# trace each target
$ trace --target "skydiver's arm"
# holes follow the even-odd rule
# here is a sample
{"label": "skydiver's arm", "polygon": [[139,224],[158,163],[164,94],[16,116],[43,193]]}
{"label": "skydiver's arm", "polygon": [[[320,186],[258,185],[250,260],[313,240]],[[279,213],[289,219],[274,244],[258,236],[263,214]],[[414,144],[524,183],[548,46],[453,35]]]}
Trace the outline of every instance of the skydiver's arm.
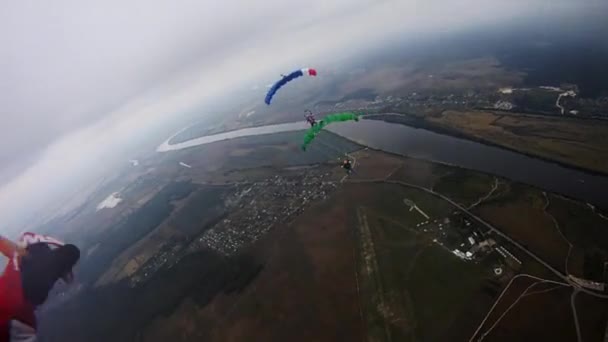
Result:
{"label": "skydiver's arm", "polygon": [[21,256],[25,254],[26,253],[24,248],[20,248],[19,246],[8,239],[2,236],[0,236],[0,252],[4,255],[9,258],[13,257],[15,253],[19,254]]}
{"label": "skydiver's arm", "polygon": [[14,254],[17,250],[18,249],[17,245],[8,239],[4,238],[5,237],[0,236],[0,252],[4,255],[9,258],[12,258]]}

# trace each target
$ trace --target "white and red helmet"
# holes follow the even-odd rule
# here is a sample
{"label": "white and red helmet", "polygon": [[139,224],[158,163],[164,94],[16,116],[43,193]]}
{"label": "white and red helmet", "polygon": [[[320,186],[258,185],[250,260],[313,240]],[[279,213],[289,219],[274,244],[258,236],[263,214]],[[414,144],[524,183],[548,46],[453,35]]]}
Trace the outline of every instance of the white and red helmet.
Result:
{"label": "white and red helmet", "polygon": [[[46,235],[38,234],[30,232],[25,232],[21,234],[21,235],[17,243],[19,247],[23,248],[27,248],[29,246],[34,244],[41,243],[47,244],[51,248],[56,248],[65,245],[65,243],[55,238]],[[70,271],[63,279],[67,282],[71,282],[73,279],[73,273]]]}

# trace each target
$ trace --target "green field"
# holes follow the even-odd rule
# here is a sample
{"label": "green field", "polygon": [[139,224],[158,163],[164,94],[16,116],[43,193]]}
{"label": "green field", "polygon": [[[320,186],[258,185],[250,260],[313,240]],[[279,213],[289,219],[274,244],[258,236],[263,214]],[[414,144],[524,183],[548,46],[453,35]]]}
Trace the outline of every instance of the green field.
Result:
{"label": "green field", "polygon": [[608,225],[608,220],[593,212],[591,208],[581,203],[575,202],[558,196],[550,195],[550,204],[547,209],[556,219],[560,226],[562,232],[569,241],[575,246],[576,250],[582,254],[583,262],[581,275],[589,279],[600,281],[605,281],[604,267],[604,263],[608,261],[608,231],[606,228]]}
{"label": "green field", "polygon": [[448,196],[456,202],[466,207],[473,204],[481,198],[487,195],[492,189],[495,181],[493,177],[483,174],[475,173],[471,171],[463,169],[455,169],[442,176],[434,186],[434,190]]}
{"label": "green field", "polygon": [[484,141],[540,157],[587,169],[604,173],[608,172],[606,157],[608,155],[606,130],[608,127],[604,121],[598,120],[579,120],[575,118],[552,117],[518,114],[510,115],[492,112],[470,111],[465,112],[451,111],[445,111],[440,114],[425,118],[425,123],[431,129],[439,129],[471,139]]}
{"label": "green field", "polygon": [[[445,247],[432,241],[437,231],[423,231],[415,226],[425,220],[419,213],[403,209],[403,197],[413,201],[433,219],[448,217],[454,209],[446,202],[425,192],[395,184],[350,184],[347,195],[357,209],[359,239],[358,272],[366,326],[369,340],[421,341],[468,340],[512,276],[519,273],[525,273],[550,280],[561,280],[543,266],[511,244],[492,235],[499,243],[523,262],[520,266],[511,259],[508,263],[499,253],[493,252],[475,261],[463,261]],[[465,170],[440,166],[425,179],[418,179],[418,183],[427,184],[434,177],[433,189],[468,206],[487,196],[496,183],[496,190],[479,204],[473,211],[562,271],[568,258],[570,272],[576,275],[582,266],[580,248],[589,248],[591,252],[585,253],[585,271],[590,274],[588,264],[603,265],[601,255],[596,252],[603,247],[601,226],[604,220],[586,205],[541,192],[537,189]],[[568,327],[564,324],[553,333],[542,327],[527,324],[532,318],[528,316],[520,319],[507,315],[504,323],[516,327],[507,336],[557,336]],[[541,313],[543,300],[557,297],[561,303],[568,303],[568,291],[562,291],[523,302],[529,310]],[[547,314],[546,318],[556,322],[572,322],[572,312],[565,310]],[[596,308],[592,308],[584,314],[599,325],[606,315]],[[457,228],[443,234],[441,241],[448,246],[451,239],[463,241]],[[500,315],[518,297],[514,295],[505,296],[504,307],[500,306],[492,315]],[[408,181],[408,174],[397,171],[390,178]],[[499,265],[506,271],[503,277],[493,275],[493,268]],[[501,339],[505,330],[501,323],[493,333],[500,333]],[[568,255],[568,240],[574,244],[572,251]],[[585,238],[583,233],[589,233],[594,238]],[[574,224],[584,226],[573,231]],[[587,310],[580,305],[578,310]]]}
{"label": "green field", "polygon": [[473,263],[463,261],[436,246],[424,250],[419,257],[407,282],[412,297],[418,323],[418,335],[429,341],[441,341],[447,338],[445,330],[436,328],[439,327],[453,328],[453,324],[459,315],[467,314],[467,308],[474,300],[480,290],[481,284],[489,274],[489,270],[485,270]]}
{"label": "green field", "polygon": [[[360,242],[358,268],[361,291],[364,295],[364,314],[370,340],[418,341],[441,341],[453,334],[464,336],[471,334],[474,323],[488,309],[495,292],[485,290],[491,284],[492,270],[487,263],[464,262],[445,248],[433,242],[433,235],[416,230],[416,224],[426,220],[414,210],[409,212],[401,200],[406,197],[413,201],[433,218],[445,217],[452,210],[449,205],[422,191],[387,185],[374,185],[373,191],[367,191],[362,188],[373,189],[368,186],[357,186],[357,193],[365,193],[365,199],[356,204],[366,204],[358,209]],[[469,318],[462,322],[463,315]]]}
{"label": "green field", "polygon": [[[232,258],[207,249],[185,255],[170,267],[164,267],[135,289],[125,281],[84,289],[48,313],[42,325],[51,340],[60,340],[68,330],[72,341],[166,340],[165,336],[181,335],[174,340],[277,340],[468,341],[487,314],[492,319],[500,316],[518,297],[518,291],[508,292],[493,312],[488,312],[513,275],[526,273],[549,280],[562,280],[522,251],[484,227],[465,228],[466,214],[455,212],[454,206],[430,193],[397,182],[422,185],[467,206],[480,202],[472,211],[562,271],[568,254],[571,273],[579,272],[591,279],[601,279],[608,246],[607,222],[586,205],[502,179],[462,169],[365,150],[355,152],[360,164],[355,175],[341,183],[342,169],[327,162],[338,153],[324,150],[323,142],[345,149],[358,149],[357,145],[331,134],[321,138],[320,144],[306,153],[289,150],[297,145],[298,132],[218,143],[214,148],[202,147],[188,159],[178,153],[170,161],[181,160],[194,165],[192,169],[175,168],[183,180],[196,171],[208,179],[240,171],[247,183],[274,176],[288,167],[316,164],[302,173],[333,172],[336,191],[302,211],[301,215],[282,223]],[[234,187],[227,185],[202,185],[195,182],[171,182],[156,195],[121,221],[119,226],[92,236],[104,239],[98,253],[82,261],[80,279],[95,279],[122,251],[147,238],[160,223],[168,225],[182,238],[193,238],[225,217],[239,221],[238,212],[226,207],[226,197]],[[571,336],[572,313],[569,307],[570,287],[525,299],[493,332],[494,336],[519,340],[531,336],[559,337],[563,329]],[[521,265],[489,248],[477,254],[474,260],[465,261],[450,252],[474,233],[494,240],[522,261]],[[577,304],[586,336],[597,337],[607,315],[604,301],[579,295]],[[271,186],[264,197],[268,195],[267,209],[284,200],[281,186]],[[559,325],[559,329],[535,324],[537,319]],[[411,201],[431,219],[409,207]],[[301,181],[294,167],[290,179]],[[504,270],[502,277],[494,274],[496,266]],[[203,165],[212,165],[218,168],[208,173]],[[569,255],[567,239],[575,246]],[[498,182],[493,195],[484,199]],[[514,284],[515,290],[528,283]],[[390,183],[381,181],[390,175]],[[161,330],[167,335],[154,335]]]}

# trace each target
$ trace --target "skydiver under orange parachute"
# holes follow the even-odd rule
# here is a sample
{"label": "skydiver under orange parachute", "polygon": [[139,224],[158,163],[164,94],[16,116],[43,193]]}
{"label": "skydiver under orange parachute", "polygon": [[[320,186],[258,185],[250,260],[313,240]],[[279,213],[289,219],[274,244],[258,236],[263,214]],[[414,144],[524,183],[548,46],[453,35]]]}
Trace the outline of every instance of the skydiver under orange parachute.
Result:
{"label": "skydiver under orange parachute", "polygon": [[51,237],[32,233],[23,233],[16,244],[0,235],[0,252],[8,258],[8,262],[0,278],[0,342],[11,342],[15,341],[32,342],[36,340],[36,323],[35,310],[46,301],[50,291],[58,280],[63,279],[67,284],[73,280],[72,269],[80,257],[80,250],[74,245],[64,243]]}

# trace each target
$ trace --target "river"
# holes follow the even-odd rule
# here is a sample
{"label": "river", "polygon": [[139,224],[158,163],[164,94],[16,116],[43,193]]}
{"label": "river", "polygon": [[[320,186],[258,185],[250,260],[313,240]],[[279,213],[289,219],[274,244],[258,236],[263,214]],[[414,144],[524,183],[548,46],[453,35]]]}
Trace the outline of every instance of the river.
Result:
{"label": "river", "polygon": [[304,130],[309,127],[308,123],[304,121],[296,122],[246,128],[205,136],[174,144],[169,143],[173,138],[185,130],[185,129],[180,130],[164,142],[157,148],[157,152],[165,152],[178,150],[225,140],[243,137],[268,134]]}
{"label": "river", "polygon": [[[365,146],[397,154],[443,163],[492,174],[577,199],[608,209],[608,196],[604,193],[608,187],[608,177],[585,172],[504,149],[408,126],[376,120],[361,120],[357,123],[348,122],[334,124],[328,127],[330,131]],[[169,144],[170,138],[158,147],[157,151],[162,152],[181,149],[228,139],[257,135],[304,130],[308,125],[304,122],[289,123],[248,128],[203,137],[176,144]]]}

